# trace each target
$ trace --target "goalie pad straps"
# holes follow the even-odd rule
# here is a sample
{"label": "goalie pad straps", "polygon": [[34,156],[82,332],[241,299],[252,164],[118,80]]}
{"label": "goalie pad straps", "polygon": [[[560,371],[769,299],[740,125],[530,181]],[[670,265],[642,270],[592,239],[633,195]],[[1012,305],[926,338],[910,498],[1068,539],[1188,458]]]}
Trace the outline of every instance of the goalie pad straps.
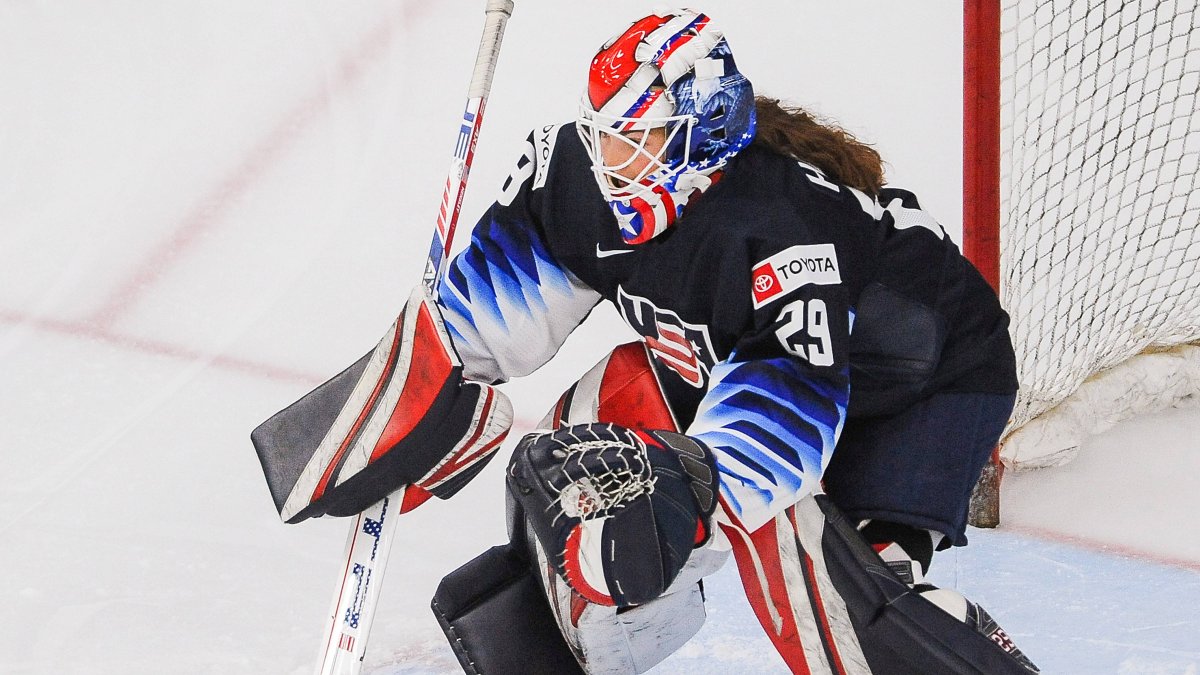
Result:
{"label": "goalie pad straps", "polygon": [[747,595],[765,631],[791,670],[798,673],[864,675],[1028,675],[1032,672],[973,627],[951,616],[897,578],[824,494],[805,498],[750,535],[736,525],[721,525],[731,543]]}
{"label": "goalie pad straps", "polygon": [[455,493],[489,461],[512,425],[512,406],[506,397],[491,386],[462,380],[461,365],[434,301],[419,286],[414,289],[400,316],[376,348],[352,366],[255,429],[252,436],[282,519],[290,523],[322,515],[351,516],[403,486],[409,484],[402,510],[410,510],[433,494],[445,498]]}

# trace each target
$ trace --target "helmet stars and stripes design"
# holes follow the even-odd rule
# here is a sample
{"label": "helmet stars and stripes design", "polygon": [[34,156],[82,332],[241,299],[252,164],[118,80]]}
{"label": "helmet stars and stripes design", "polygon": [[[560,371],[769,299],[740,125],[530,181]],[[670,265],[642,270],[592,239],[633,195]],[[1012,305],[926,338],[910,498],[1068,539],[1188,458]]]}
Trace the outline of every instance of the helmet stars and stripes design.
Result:
{"label": "helmet stars and stripes design", "polygon": [[[605,44],[592,60],[577,129],[591,157],[596,180],[618,221],[623,239],[630,244],[641,244],[666,231],[682,215],[687,205],[715,182],[723,165],[753,139],[753,93],[749,82],[737,71],[726,41],[707,16],[687,9],[656,13],[638,20]],[[610,164],[601,148],[602,140],[622,148],[620,164]],[[646,146],[653,130],[660,130],[661,147],[652,150]],[[640,161],[644,168],[632,179],[627,168]]]}
{"label": "helmet stars and stripes design", "polygon": [[619,201],[612,204],[613,210],[617,213],[623,240],[630,245],[642,244],[655,236],[658,232],[651,228],[642,227],[645,223],[664,222],[672,222],[679,215],[671,191],[659,184],[651,188],[656,199],[631,198],[627,204]]}

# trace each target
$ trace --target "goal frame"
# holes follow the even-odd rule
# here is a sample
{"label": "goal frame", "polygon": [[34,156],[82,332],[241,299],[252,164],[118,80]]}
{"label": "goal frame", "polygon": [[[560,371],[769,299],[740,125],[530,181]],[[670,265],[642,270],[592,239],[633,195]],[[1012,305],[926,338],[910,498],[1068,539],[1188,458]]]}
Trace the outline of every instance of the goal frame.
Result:
{"label": "goal frame", "polygon": [[[1001,51],[1001,0],[964,0],[963,21],[963,173],[962,231],[963,253],[977,268],[996,292],[1000,293],[1000,229],[1001,115],[1000,111]],[[969,522],[976,527],[997,527],[1000,519],[1000,485],[1004,471],[998,448],[993,451],[991,461],[985,467],[973,494],[969,514]]]}

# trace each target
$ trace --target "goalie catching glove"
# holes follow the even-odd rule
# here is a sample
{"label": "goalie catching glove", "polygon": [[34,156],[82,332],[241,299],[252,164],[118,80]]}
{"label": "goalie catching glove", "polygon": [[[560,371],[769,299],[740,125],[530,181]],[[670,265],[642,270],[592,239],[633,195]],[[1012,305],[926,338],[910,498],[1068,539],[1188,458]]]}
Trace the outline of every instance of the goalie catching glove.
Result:
{"label": "goalie catching glove", "polygon": [[613,424],[590,423],[527,435],[517,447],[507,472],[508,489],[524,510],[531,529],[560,576],[579,594],[592,603],[621,607],[644,603],[664,593],[683,567],[693,548],[708,540],[711,517],[716,507],[717,471],[714,455],[707,446],[685,435],[663,431],[633,430]]}
{"label": "goalie catching glove", "polygon": [[462,367],[436,305],[420,285],[412,293],[399,318],[373,351],[255,429],[251,435],[273,498],[283,520],[292,523],[327,514],[337,516],[354,515],[403,486],[408,486],[400,512],[414,508],[432,495],[447,499],[480,471],[502,442],[512,423],[512,405],[505,396],[491,386],[462,380]]}

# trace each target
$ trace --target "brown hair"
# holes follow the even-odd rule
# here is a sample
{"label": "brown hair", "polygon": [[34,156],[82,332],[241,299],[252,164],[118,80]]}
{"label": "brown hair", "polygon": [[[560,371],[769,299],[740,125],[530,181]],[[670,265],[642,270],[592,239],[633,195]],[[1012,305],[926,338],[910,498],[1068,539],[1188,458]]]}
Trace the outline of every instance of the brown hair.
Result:
{"label": "brown hair", "polygon": [[775,152],[815,166],[836,182],[858,189],[875,197],[884,183],[884,175],[881,155],[873,148],[857,140],[853,135],[834,124],[823,122],[799,107],[783,105],[778,99],[758,95],[755,99],[757,123],[755,143],[767,147]]}

